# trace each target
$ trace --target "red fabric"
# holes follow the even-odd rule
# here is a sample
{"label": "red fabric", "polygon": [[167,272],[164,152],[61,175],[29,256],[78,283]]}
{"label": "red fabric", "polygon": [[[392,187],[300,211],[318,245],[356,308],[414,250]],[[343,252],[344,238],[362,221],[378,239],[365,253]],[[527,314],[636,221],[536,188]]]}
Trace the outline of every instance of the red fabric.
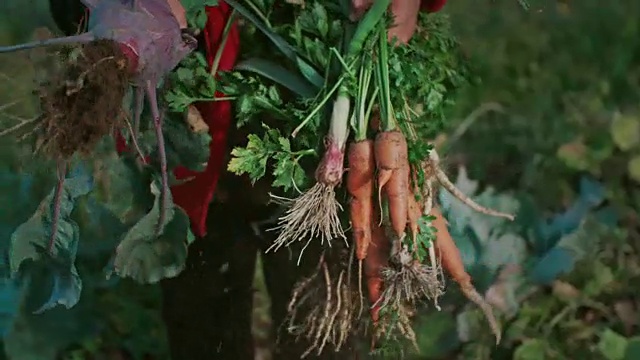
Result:
{"label": "red fabric", "polygon": [[439,11],[443,8],[447,1],[448,0],[422,0],[421,5],[421,9],[430,13],[438,12]]}
{"label": "red fabric", "polygon": [[[209,205],[212,199],[221,173],[224,169],[225,152],[227,145],[227,136],[232,120],[232,104],[228,101],[212,101],[195,104],[208,126],[211,137],[209,162],[204,172],[195,172],[182,167],[175,168],[174,173],[177,179],[194,178],[171,189],[175,203],[186,211],[191,221],[192,230],[196,236],[203,236],[207,233],[206,222]],[[204,32],[206,55],[209,66],[211,66],[220,45],[225,26],[232,10],[229,5],[221,0],[217,6],[206,8],[208,19]],[[239,51],[239,33],[236,22],[231,27],[220,59],[218,71],[230,71],[235,64]],[[116,147],[118,152],[126,151],[126,144],[122,136],[116,136]],[[225,95],[217,92],[215,97],[221,97]]]}
{"label": "red fabric", "polygon": [[[215,101],[195,104],[208,126],[211,137],[210,155],[207,167],[203,173],[199,173],[183,168],[175,169],[175,176],[180,179],[196,176],[193,180],[172,188],[174,201],[187,212],[191,220],[193,232],[198,236],[206,235],[206,221],[209,205],[212,200],[220,175],[224,168],[225,155],[227,144],[227,135],[232,122],[232,104],[228,101]],[[204,32],[207,59],[210,67],[222,40],[223,31],[232,10],[227,3],[220,1],[216,7],[206,7],[208,19]],[[221,55],[218,71],[229,71],[234,67],[239,51],[240,42],[237,24],[234,22],[230,29],[226,43]],[[221,97],[225,95],[217,92],[215,97]]]}

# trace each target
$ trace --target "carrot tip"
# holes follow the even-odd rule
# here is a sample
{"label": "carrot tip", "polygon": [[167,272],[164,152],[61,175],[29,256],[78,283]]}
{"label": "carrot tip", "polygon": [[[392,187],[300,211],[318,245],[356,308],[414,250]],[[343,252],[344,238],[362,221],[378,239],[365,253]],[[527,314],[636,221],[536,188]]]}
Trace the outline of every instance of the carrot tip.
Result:
{"label": "carrot tip", "polygon": [[490,328],[496,339],[496,345],[499,345],[501,338],[501,333],[502,333],[500,325],[493,312],[491,305],[485,300],[483,296],[479,294],[475,288],[469,281],[465,283],[461,284],[461,289],[466,298],[478,306],[484,314],[486,319],[489,324]]}

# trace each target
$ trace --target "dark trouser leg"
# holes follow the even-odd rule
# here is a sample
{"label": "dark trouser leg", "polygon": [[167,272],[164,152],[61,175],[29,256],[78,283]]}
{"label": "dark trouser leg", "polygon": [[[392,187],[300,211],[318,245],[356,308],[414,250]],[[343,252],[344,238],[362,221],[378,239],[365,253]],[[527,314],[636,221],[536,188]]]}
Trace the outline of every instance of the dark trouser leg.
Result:
{"label": "dark trouser leg", "polygon": [[221,205],[212,207],[211,222],[208,235],[196,241],[190,246],[186,269],[176,279],[169,279],[162,282],[163,296],[163,316],[167,329],[172,360],[208,360],[213,359],[254,360],[254,349],[251,331],[252,285],[257,251],[246,223],[227,206]]}

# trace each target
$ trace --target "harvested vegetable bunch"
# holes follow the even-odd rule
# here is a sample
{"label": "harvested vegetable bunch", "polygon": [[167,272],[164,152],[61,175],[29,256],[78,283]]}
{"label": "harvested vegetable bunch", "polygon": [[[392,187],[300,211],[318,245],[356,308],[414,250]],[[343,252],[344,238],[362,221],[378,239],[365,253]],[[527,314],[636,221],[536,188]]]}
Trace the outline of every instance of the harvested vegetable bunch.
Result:
{"label": "harvested vegetable bunch", "polygon": [[[388,0],[376,4],[353,29],[353,35],[345,39],[346,34],[344,28],[347,14],[342,14],[319,2],[308,4],[302,9],[290,6],[295,15],[286,19],[295,19],[292,32],[290,24],[278,26],[269,21],[273,30],[266,29],[269,25],[255,19],[265,15],[256,16],[234,1],[230,2],[239,12],[252,21],[280,48],[285,56],[294,60],[291,65],[298,68],[300,76],[287,69],[262,59],[258,61],[250,59],[240,63],[238,69],[243,72],[232,79],[238,95],[253,87],[257,93],[264,90],[264,94],[249,93],[246,98],[253,97],[254,114],[263,111],[278,119],[287,118],[291,124],[279,125],[278,135],[267,125],[267,134],[274,134],[275,139],[263,138],[260,144],[250,137],[247,149],[234,149],[229,169],[239,174],[247,173],[255,180],[265,174],[269,154],[262,151],[269,141],[275,142],[272,152],[276,165],[274,185],[297,190],[307,184],[305,174],[312,169],[299,169],[299,159],[304,155],[325,152],[314,171],[315,184],[305,189],[299,197],[273,196],[286,207],[276,229],[280,234],[271,249],[276,249],[300,241],[309,242],[316,238],[323,242],[339,238],[346,239],[340,218],[342,206],[336,197],[335,188],[342,183],[346,147],[349,134],[349,122],[356,79],[354,75],[358,70],[362,55],[367,52],[376,24],[381,21],[389,3]],[[295,93],[301,106],[293,108],[297,102],[289,102],[289,109],[271,83],[274,82]],[[246,109],[249,100],[239,99],[240,115],[250,113]],[[262,75],[268,72],[266,78],[245,77],[248,69]],[[279,31],[303,48],[299,50],[280,36]],[[278,139],[280,131],[289,132],[296,143],[285,137]],[[281,171],[288,168],[291,178],[282,180]],[[310,44],[308,38],[316,37],[311,48],[304,49],[305,44]],[[318,42],[319,36],[333,42],[323,43]],[[293,151],[293,144],[302,150]],[[245,76],[243,88],[241,76]],[[326,135],[319,134],[326,131]]]}
{"label": "harvested vegetable bunch", "polygon": [[[480,306],[485,313],[498,342],[500,338],[499,328],[490,307],[476,291],[463,267],[459,252],[449,234],[439,226],[437,234],[432,227],[431,222],[441,226],[442,217],[432,217],[433,213],[440,215],[433,207],[434,183],[439,182],[449,191],[473,209],[489,215],[514,219],[511,215],[483,208],[466,197],[454,186],[439,166],[437,153],[429,147],[420,146],[424,139],[433,138],[431,131],[438,128],[438,124],[433,122],[433,113],[430,123],[425,123],[424,115],[420,113],[420,109],[411,108],[408,104],[417,102],[411,101],[410,94],[427,94],[433,91],[432,84],[420,84],[403,75],[403,67],[409,67],[419,50],[410,51],[420,39],[406,45],[393,47],[391,57],[386,42],[381,42],[378,49],[379,67],[376,77],[380,93],[380,113],[379,132],[375,140],[382,149],[375,152],[378,171],[378,192],[383,195],[379,200],[386,200],[387,216],[382,218],[388,230],[387,237],[392,243],[391,258],[388,266],[379,274],[385,289],[378,299],[369,299],[388,313],[412,311],[419,299],[431,299],[435,302],[442,293],[442,269],[449,273],[461,287],[465,296]],[[410,341],[415,337],[400,325],[399,329]],[[390,76],[389,68],[401,69]],[[408,147],[413,153],[410,162]],[[393,94],[389,84],[395,84]],[[407,227],[412,236],[407,236]],[[422,263],[429,259],[429,265]],[[387,322],[394,317],[386,317]],[[394,150],[382,150],[387,147]]]}
{"label": "harvested vegetable bunch", "polygon": [[[472,300],[481,303],[471,290],[470,282],[457,275],[456,251],[438,238],[445,235],[431,226],[435,184],[440,183],[455,195],[461,197],[439,166],[436,154],[429,143],[443,128],[445,109],[452,103],[452,94],[465,80],[465,68],[445,17],[420,15],[416,35],[407,43],[396,46],[388,28],[393,21],[386,11],[389,2],[374,2],[362,19],[355,24],[348,21],[350,11],[341,11],[340,2],[305,1],[305,6],[251,6],[251,11],[242,5],[250,1],[228,1],[274,47],[256,49],[252,57],[241,62],[228,85],[238,99],[237,106],[240,124],[262,123],[257,133],[250,135],[247,147],[235,149],[228,169],[238,174],[247,174],[254,181],[272,171],[274,188],[282,188],[286,194],[273,196],[284,205],[278,226],[279,236],[272,250],[302,241],[300,255],[313,239],[331,240],[345,235],[340,223],[350,222],[355,256],[359,264],[359,278],[366,278],[371,317],[375,324],[400,316],[405,322],[394,328],[411,340],[409,318],[418,302],[427,299],[436,301],[443,291],[443,270],[452,274]],[[470,207],[491,215],[512,217],[483,208],[467,199],[463,199]],[[274,62],[264,58],[274,58],[273,48],[280,50]],[[315,185],[306,176],[311,173],[315,175]],[[304,193],[298,197],[289,196],[292,191]],[[344,187],[341,181],[343,171],[347,171]],[[314,156],[324,150],[324,156],[319,159]],[[349,212],[340,212],[341,207],[348,207]],[[347,168],[342,164],[346,152]]]}
{"label": "harvested vegetable bunch", "polygon": [[333,104],[330,121],[329,132],[325,140],[325,152],[315,172],[316,184],[310,189],[294,200],[280,220],[279,235],[272,247],[277,248],[295,241],[304,240],[310,241],[315,237],[329,241],[338,237],[346,238],[341,227],[338,211],[341,207],[336,198],[334,188],[341,183],[344,171],[344,157],[348,138],[351,109],[350,91],[346,80],[353,68],[359,68],[365,48],[365,43],[383,17],[390,3],[388,0],[375,3],[358,24],[352,37],[349,41],[345,54],[342,58],[343,73],[341,77],[343,83],[339,83],[337,97]]}

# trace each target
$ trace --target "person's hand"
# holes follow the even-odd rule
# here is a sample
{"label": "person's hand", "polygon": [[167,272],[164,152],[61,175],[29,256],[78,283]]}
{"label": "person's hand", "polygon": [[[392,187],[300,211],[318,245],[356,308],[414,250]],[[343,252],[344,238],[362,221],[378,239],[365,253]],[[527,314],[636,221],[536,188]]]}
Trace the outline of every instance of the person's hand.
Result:
{"label": "person's hand", "polygon": [[188,26],[185,9],[184,8],[181,3],[180,0],[167,0],[172,12],[176,18],[179,24],[181,29],[186,29]]}
{"label": "person's hand", "polygon": [[[421,0],[392,0],[390,5],[394,18],[394,26],[389,29],[388,34],[389,40],[396,38],[401,43],[407,43],[416,31],[418,16],[421,6]],[[360,18],[369,7],[370,7],[374,0],[352,0],[352,6],[353,10],[352,17],[354,19]]]}

